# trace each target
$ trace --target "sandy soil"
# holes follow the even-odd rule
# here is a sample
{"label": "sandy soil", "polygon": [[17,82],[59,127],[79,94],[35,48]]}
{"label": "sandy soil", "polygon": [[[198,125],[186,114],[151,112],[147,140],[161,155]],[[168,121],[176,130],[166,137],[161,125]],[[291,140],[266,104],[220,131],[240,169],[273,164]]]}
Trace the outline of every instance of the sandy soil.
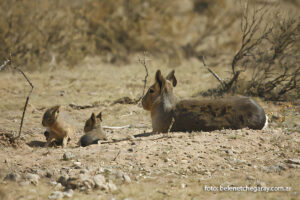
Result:
{"label": "sandy soil", "polygon": [[[42,199],[72,196],[72,199],[204,199],[286,199],[300,199],[300,102],[265,102],[260,99],[255,98],[264,108],[270,119],[270,127],[264,130],[256,131],[246,129],[240,130],[225,130],[210,132],[177,133],[146,136],[151,130],[150,114],[142,109],[141,105],[129,104],[112,104],[116,100],[126,96],[132,99],[139,97],[143,89],[144,68],[138,63],[120,67],[103,64],[97,59],[87,59],[78,67],[71,69],[58,67],[38,72],[26,72],[35,86],[26,114],[21,138],[13,145],[9,143],[5,134],[17,134],[26,96],[30,89],[21,74],[10,72],[0,72],[0,81],[0,199]],[[69,146],[64,149],[57,147],[44,148],[45,139],[43,135],[44,129],[41,124],[42,115],[46,108],[58,104],[62,105],[64,118],[74,126],[75,131]],[[181,98],[188,98],[206,89],[218,85],[213,77],[203,69],[198,61],[192,60],[175,69],[178,82],[175,92]],[[92,145],[85,148],[76,146],[82,133],[84,123],[91,113],[103,111],[103,125],[110,126],[132,125],[131,127],[117,130],[106,129],[109,139],[107,143]],[[278,186],[290,187],[290,191],[280,192],[234,192],[204,191],[205,186],[219,187],[223,186],[274,187]],[[172,69],[163,66],[163,62],[153,60],[148,63],[149,72],[148,85],[152,83],[156,69],[160,68],[165,75]],[[92,108],[74,109],[68,105],[72,103],[78,105],[92,105]],[[215,70],[222,75],[222,66],[216,66]],[[98,177],[104,177],[104,181],[99,183]],[[138,134],[143,137],[133,137]],[[70,156],[65,160],[64,155]]]}

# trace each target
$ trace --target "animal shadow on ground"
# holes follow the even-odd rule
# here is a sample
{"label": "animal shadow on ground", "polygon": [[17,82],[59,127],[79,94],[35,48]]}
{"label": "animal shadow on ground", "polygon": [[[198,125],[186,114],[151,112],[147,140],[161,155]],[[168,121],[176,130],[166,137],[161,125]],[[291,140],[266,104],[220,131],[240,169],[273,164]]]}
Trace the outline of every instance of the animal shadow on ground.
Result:
{"label": "animal shadow on ground", "polygon": [[27,144],[28,146],[33,147],[44,147],[46,142],[38,141],[34,140],[36,141],[31,141],[28,143]]}
{"label": "animal shadow on ground", "polygon": [[144,137],[146,137],[154,135],[156,133],[150,132],[144,132],[146,133],[142,133],[134,135],[135,138]]}
{"label": "animal shadow on ground", "polygon": [[[30,141],[30,142],[26,144],[31,147],[44,147],[46,143],[46,142],[34,140],[35,141]],[[155,135],[155,133],[149,132],[144,132],[146,133],[142,133],[134,135],[134,138],[147,137],[154,135]],[[128,138],[124,138],[122,139],[117,139],[117,140],[101,142],[101,144],[111,143],[115,143],[120,142],[125,140],[129,140]],[[61,145],[62,144],[56,141],[54,141],[48,146],[52,147],[56,147]],[[95,144],[97,144],[96,142]]]}

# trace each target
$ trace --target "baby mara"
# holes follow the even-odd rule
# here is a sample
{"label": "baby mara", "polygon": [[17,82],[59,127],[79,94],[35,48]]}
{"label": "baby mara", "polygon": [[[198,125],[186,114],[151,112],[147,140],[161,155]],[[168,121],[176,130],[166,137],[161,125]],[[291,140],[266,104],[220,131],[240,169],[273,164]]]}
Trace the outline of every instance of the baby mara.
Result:
{"label": "baby mara", "polygon": [[[47,109],[43,116],[42,125],[47,128],[44,134],[47,141],[45,145],[47,148],[54,140],[58,144],[62,144],[63,149],[65,147],[73,134],[73,130],[71,126],[63,120],[60,116],[60,106],[54,106],[48,109]],[[102,113],[100,112],[96,117],[93,112],[89,119],[85,123],[84,129],[85,135],[82,136],[79,141],[79,145],[84,147],[92,144],[96,144],[100,140],[107,140],[106,134],[103,130],[101,125],[102,119]]]}
{"label": "baby mara", "polygon": [[45,145],[47,148],[51,143],[51,142],[55,140],[56,142],[61,143],[63,148],[66,147],[67,144],[73,132],[72,127],[63,120],[60,116],[60,106],[54,106],[48,109],[47,109],[43,116],[42,123],[43,126],[47,128],[46,132],[44,134],[46,138],[47,141]]}
{"label": "baby mara", "polygon": [[99,140],[107,140],[107,137],[105,133],[102,128],[101,124],[102,120],[102,113],[100,112],[96,117],[94,113],[93,112],[90,118],[86,121],[84,128],[85,135],[84,135],[80,138],[79,145],[83,146],[84,147],[93,144],[97,144]]}
{"label": "baby mara", "polygon": [[267,118],[264,111],[261,106],[251,99],[247,97],[237,96],[219,99],[187,100],[180,100],[173,94],[173,89],[177,84],[174,70],[169,73],[165,79],[162,75],[160,70],[157,70],[155,77],[155,82],[148,90],[142,101],[143,108],[151,112],[151,115],[153,132],[161,133],[165,133],[169,131],[174,132],[210,131],[224,129],[239,129],[247,127],[251,129],[261,129],[267,126]]}

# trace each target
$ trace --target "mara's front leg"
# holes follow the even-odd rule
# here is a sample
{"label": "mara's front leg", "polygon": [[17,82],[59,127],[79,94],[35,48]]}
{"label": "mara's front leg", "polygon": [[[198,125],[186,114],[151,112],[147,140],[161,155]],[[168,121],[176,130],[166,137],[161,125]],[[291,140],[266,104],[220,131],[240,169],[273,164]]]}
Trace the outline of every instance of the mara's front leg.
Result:
{"label": "mara's front leg", "polygon": [[51,132],[49,132],[49,134],[47,138],[47,143],[46,141],[45,147],[49,147],[50,144],[55,137],[53,133]]}
{"label": "mara's front leg", "polygon": [[63,139],[62,144],[62,148],[65,148],[67,145],[69,138],[69,136],[65,136]]}

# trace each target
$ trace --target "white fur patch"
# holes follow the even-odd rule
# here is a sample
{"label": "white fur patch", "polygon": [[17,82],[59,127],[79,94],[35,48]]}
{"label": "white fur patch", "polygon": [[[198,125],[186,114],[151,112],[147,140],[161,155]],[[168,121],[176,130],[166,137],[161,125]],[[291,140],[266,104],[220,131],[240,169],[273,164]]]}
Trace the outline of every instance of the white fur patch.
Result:
{"label": "white fur patch", "polygon": [[266,114],[266,120],[263,128],[261,129],[264,129],[268,127],[268,116]]}
{"label": "white fur patch", "polygon": [[165,112],[167,112],[171,110],[172,108],[172,104],[169,98],[165,96],[163,98],[163,108]]}

